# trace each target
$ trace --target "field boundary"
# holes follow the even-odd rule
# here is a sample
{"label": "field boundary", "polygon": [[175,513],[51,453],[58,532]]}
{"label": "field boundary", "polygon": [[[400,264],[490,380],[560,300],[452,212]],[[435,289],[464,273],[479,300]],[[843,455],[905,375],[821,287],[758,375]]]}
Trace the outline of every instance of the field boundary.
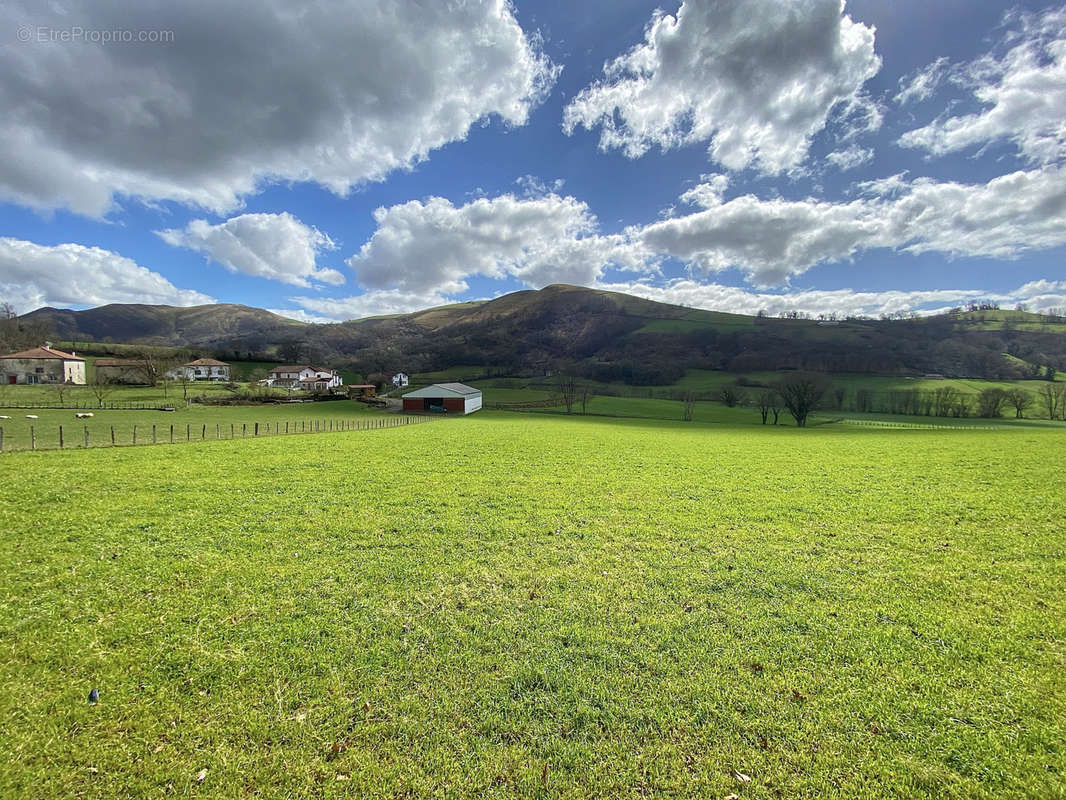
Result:
{"label": "field boundary", "polygon": [[109,402],[102,405],[90,403],[61,404],[44,402],[14,403],[0,402],[0,407],[7,409],[42,410],[66,410],[89,411],[126,410],[151,410],[166,411],[173,410],[175,406],[171,405],[161,405],[149,402],[128,401],[120,403]]}
{"label": "field boundary", "polygon": [[868,427],[909,429],[963,430],[1002,430],[1007,429],[1002,425],[944,425],[928,423],[914,423],[901,421],[873,420],[858,420],[845,418],[826,421],[819,424],[841,424]]}
{"label": "field boundary", "polygon": [[317,419],[259,422],[239,422],[207,424],[136,424],[121,426],[110,425],[91,433],[88,425],[54,425],[38,432],[36,424],[29,427],[29,434],[16,438],[0,424],[0,453],[63,450],[79,450],[115,447],[137,447],[168,444],[189,444],[216,441],[228,441],[271,437],[390,429],[435,421],[439,417],[427,417],[390,415],[372,419]]}

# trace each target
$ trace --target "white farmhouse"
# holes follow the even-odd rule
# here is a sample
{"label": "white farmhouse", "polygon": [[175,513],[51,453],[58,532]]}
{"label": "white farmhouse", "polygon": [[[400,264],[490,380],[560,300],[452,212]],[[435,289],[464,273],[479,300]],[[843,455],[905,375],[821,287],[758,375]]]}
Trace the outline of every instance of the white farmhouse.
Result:
{"label": "white farmhouse", "polygon": [[335,370],[319,368],[308,365],[281,365],[273,369],[265,381],[269,387],[303,389],[309,391],[326,391],[343,385],[343,379]]}
{"label": "white farmhouse", "polygon": [[409,376],[403,372],[398,372],[392,375],[391,381],[394,387],[399,388],[406,388],[409,384]]}
{"label": "white farmhouse", "polygon": [[228,382],[230,378],[229,365],[225,362],[208,358],[200,358],[175,368],[168,373],[168,377],[175,378],[184,376],[187,380],[198,381],[217,381]]}

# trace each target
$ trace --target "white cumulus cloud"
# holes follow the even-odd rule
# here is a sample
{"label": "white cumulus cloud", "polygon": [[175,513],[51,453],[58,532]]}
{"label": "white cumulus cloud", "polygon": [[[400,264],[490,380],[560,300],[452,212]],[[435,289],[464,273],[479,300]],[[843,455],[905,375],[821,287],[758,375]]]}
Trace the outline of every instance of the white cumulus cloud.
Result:
{"label": "white cumulus cloud", "polygon": [[784,312],[797,311],[812,315],[861,316],[875,317],[901,313],[932,314],[972,301],[985,299],[995,301],[1008,308],[1022,301],[1033,311],[1066,307],[1066,283],[1047,281],[1033,282],[1010,292],[1000,293],[977,289],[960,289],[864,292],[850,289],[759,292],[740,287],[698,282],[690,279],[676,279],[659,286],[637,281],[598,284],[597,288],[626,293],[661,302],[709,310],[754,315],[761,311],[773,316]]}
{"label": "white cumulus cloud", "polygon": [[184,229],[170,229],[156,232],[169,245],[191,249],[234,272],[264,278],[302,287],[309,287],[313,281],[334,285],[344,284],[345,277],[337,270],[317,267],[316,260],[321,251],[336,248],[334,242],[325,234],[285,212],[280,214],[244,214],[213,226],[203,219],[192,220]]}
{"label": "white cumulus cloud", "polygon": [[844,0],[685,0],[675,17],[658,11],[645,31],[645,41],[606,65],[603,80],[583,90],[565,109],[563,125],[569,135],[578,126],[601,129],[600,147],[621,149],[629,158],[639,157],[655,146],[665,149],[708,141],[710,157],[729,170],[739,170],[752,165],[764,173],[777,174],[797,167],[806,158],[811,138],[825,127],[834,112],[853,119],[851,124],[874,129],[880,124],[880,112],[862,93],[862,85],[879,71],[881,61],[874,50],[874,31],[843,13]]}
{"label": "white cumulus cloud", "polygon": [[[1006,40],[1008,46],[1003,54],[992,53],[954,71],[954,81],[969,89],[982,108],[979,112],[960,115],[946,114],[928,125],[907,132],[899,139],[901,146],[922,149],[936,156],[1002,141],[1012,142],[1024,159],[1033,164],[1044,164],[1061,160],[1066,154],[1066,57],[1066,8],[1057,8],[1040,15],[1019,16],[1020,30],[1011,33]],[[926,91],[924,83],[916,90],[913,83],[901,95],[921,97]],[[938,61],[930,70],[936,73]]]}
{"label": "white cumulus cloud", "polygon": [[214,298],[200,292],[176,287],[163,276],[112,251],[70,243],[50,246],[4,236],[0,241],[0,299],[12,304],[20,314],[44,306],[62,307],[103,305],[113,303],[136,303],[186,306],[214,303]]}
{"label": "white cumulus cloud", "polygon": [[722,203],[718,187],[689,189],[682,197],[703,204],[704,210],[659,221],[627,232],[647,252],[678,259],[705,273],[737,267],[759,286],[780,285],[817,264],[847,260],[862,251],[883,247],[913,254],[935,252],[952,257],[1016,258],[1027,252],[1043,250],[1066,244],[1066,168],[1051,167],[1039,170],[1018,171],[982,184],[942,182],[924,178],[907,182],[902,174],[860,185],[866,196],[845,203],[808,198],[803,200],[763,199],[747,194]]}
{"label": "white cumulus cloud", "polygon": [[598,236],[596,220],[585,203],[551,194],[523,200],[508,194],[489,199],[484,197],[458,207],[440,196],[375,210],[376,229],[370,239],[347,261],[362,286],[372,289],[391,289],[419,296],[431,291],[447,296],[467,290],[467,277],[479,275],[495,278],[513,277],[535,287],[556,282],[587,284],[594,280],[609,261],[623,266],[634,264],[639,260],[620,236]]}
{"label": "white cumulus cloud", "polygon": [[412,312],[456,302],[456,300],[433,291],[415,292],[391,289],[368,291],[360,295],[336,298],[308,297],[292,297],[291,301],[315,313],[302,316],[294,316],[293,312],[276,311],[275,313],[311,322],[320,319],[327,319],[331,321],[342,321],[368,317]]}
{"label": "white cumulus cloud", "polygon": [[[0,135],[6,146],[0,165],[0,198],[43,209],[66,207],[84,215],[101,216],[121,197],[173,200],[223,213],[240,206],[240,198],[271,181],[314,181],[341,195],[362,182],[380,180],[393,170],[408,168],[448,142],[462,140],[477,121],[495,117],[508,125],[523,125],[559,73],[539,48],[538,37],[525,35],[506,0],[425,3],[414,0],[340,0],[324,3],[289,0],[236,0],[222,4],[203,1],[72,4],[14,0],[0,5],[0,26],[11,38],[0,50]],[[166,33],[163,41],[123,43],[50,41],[49,32],[77,29]],[[32,36],[29,42],[14,42],[15,28]]]}

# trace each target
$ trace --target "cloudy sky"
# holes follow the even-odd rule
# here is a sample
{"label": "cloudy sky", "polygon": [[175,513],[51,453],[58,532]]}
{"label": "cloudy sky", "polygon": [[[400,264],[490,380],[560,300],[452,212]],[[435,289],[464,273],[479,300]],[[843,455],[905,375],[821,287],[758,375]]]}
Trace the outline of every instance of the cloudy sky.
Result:
{"label": "cloudy sky", "polygon": [[410,310],[561,282],[607,288],[697,307],[753,313],[760,309],[872,314],[932,310],[983,297],[1038,310],[1066,304],[1066,6],[957,0],[689,0],[659,4],[631,0],[436,2],[369,0],[307,4],[283,0],[93,2],[7,0],[0,12],[0,297],[24,312],[45,305],[80,308],[113,302],[192,304],[239,301],[302,319],[336,320]]}

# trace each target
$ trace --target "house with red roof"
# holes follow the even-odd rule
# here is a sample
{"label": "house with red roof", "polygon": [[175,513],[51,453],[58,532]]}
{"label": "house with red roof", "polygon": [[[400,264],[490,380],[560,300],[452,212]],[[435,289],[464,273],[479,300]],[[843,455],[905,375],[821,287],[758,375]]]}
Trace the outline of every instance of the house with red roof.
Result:
{"label": "house with red roof", "polygon": [[71,384],[82,385],[86,384],[85,360],[73,354],[55,349],[49,342],[39,347],[0,356],[0,384]]}

